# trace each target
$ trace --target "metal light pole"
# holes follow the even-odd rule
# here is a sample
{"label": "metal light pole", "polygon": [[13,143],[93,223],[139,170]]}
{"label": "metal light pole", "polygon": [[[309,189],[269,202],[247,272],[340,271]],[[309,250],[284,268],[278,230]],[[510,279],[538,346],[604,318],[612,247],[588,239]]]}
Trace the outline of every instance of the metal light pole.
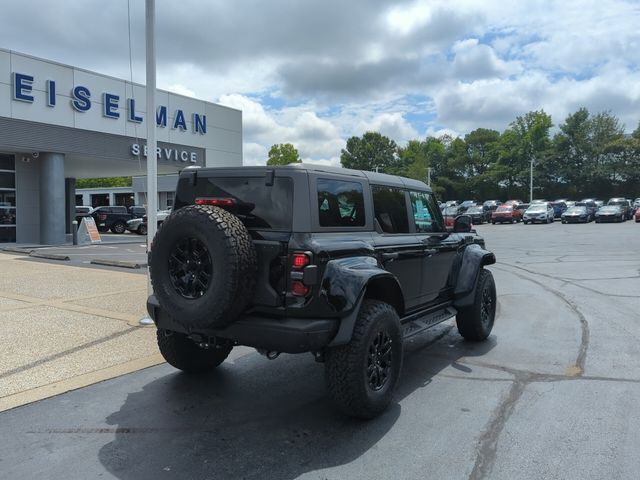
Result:
{"label": "metal light pole", "polygon": [[428,167],[427,170],[427,184],[430,188],[431,184],[431,167]]}
{"label": "metal light pole", "polygon": [[[145,24],[146,42],[146,111],[147,133],[147,248],[149,252],[157,229],[157,156],[156,151],[157,147],[156,136],[155,114],[156,110],[155,103],[156,79],[155,26],[155,0],[145,0],[145,13],[146,20]],[[147,274],[148,294],[152,296],[153,292],[148,269]],[[148,317],[144,317],[139,322],[144,325],[153,324],[153,320]]]}
{"label": "metal light pole", "polygon": [[533,199],[533,166],[534,162],[533,158],[531,158],[530,163],[530,203],[532,203]]}

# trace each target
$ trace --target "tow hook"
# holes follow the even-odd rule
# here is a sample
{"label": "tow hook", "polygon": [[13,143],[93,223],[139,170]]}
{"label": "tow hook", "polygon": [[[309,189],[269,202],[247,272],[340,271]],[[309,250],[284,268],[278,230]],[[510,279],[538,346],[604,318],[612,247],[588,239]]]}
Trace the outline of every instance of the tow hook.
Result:
{"label": "tow hook", "polygon": [[270,360],[274,360],[280,356],[281,352],[265,350],[263,349],[256,349],[257,352],[265,357]]}

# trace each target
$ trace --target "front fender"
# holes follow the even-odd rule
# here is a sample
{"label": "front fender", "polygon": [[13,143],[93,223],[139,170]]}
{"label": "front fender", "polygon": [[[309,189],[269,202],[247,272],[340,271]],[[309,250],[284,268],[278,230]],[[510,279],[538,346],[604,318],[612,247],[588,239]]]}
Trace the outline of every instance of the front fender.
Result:
{"label": "front fender", "polygon": [[465,248],[462,256],[454,290],[454,307],[465,307],[472,304],[475,296],[475,290],[480,270],[483,266],[494,264],[496,261],[495,255],[489,251],[476,244],[471,244]]}
{"label": "front fender", "polygon": [[350,341],[353,330],[369,282],[383,280],[387,281],[401,292],[397,279],[390,273],[379,266],[377,261],[374,257],[366,256],[359,256],[332,260],[327,263],[321,284],[321,295],[330,306],[341,319],[339,330],[329,346],[343,345]]}

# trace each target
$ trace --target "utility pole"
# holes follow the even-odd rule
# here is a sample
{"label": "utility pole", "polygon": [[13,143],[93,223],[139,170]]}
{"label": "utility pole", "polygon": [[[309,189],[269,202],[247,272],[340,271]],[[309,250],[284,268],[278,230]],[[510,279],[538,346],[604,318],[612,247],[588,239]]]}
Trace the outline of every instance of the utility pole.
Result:
{"label": "utility pole", "polygon": [[[152,243],[157,230],[157,169],[156,114],[155,99],[156,85],[155,20],[155,0],[145,0],[145,22],[146,44],[146,112],[147,134],[147,222],[147,251],[151,250]],[[149,296],[153,294],[153,290],[150,278],[149,270],[147,270],[147,287]],[[144,325],[153,324],[153,320],[145,316],[139,322]]]}
{"label": "utility pole", "polygon": [[530,161],[530,203],[532,203],[533,199],[533,167],[534,161],[533,156]]}

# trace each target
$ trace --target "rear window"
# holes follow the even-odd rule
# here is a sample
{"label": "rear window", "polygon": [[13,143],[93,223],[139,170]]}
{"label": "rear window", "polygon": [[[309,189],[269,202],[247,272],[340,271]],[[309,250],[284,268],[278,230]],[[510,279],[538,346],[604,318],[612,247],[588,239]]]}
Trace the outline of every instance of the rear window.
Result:
{"label": "rear window", "polygon": [[[290,231],[292,227],[293,207],[293,182],[291,178],[283,177],[277,177],[273,179],[273,185],[267,185],[264,176],[258,177],[209,177],[199,178],[195,186],[185,186],[183,191],[178,191],[178,206],[193,203],[194,198],[203,197],[232,198],[239,205],[238,210],[234,212],[243,222],[248,229],[266,229]],[[192,198],[181,198],[182,192]]]}

